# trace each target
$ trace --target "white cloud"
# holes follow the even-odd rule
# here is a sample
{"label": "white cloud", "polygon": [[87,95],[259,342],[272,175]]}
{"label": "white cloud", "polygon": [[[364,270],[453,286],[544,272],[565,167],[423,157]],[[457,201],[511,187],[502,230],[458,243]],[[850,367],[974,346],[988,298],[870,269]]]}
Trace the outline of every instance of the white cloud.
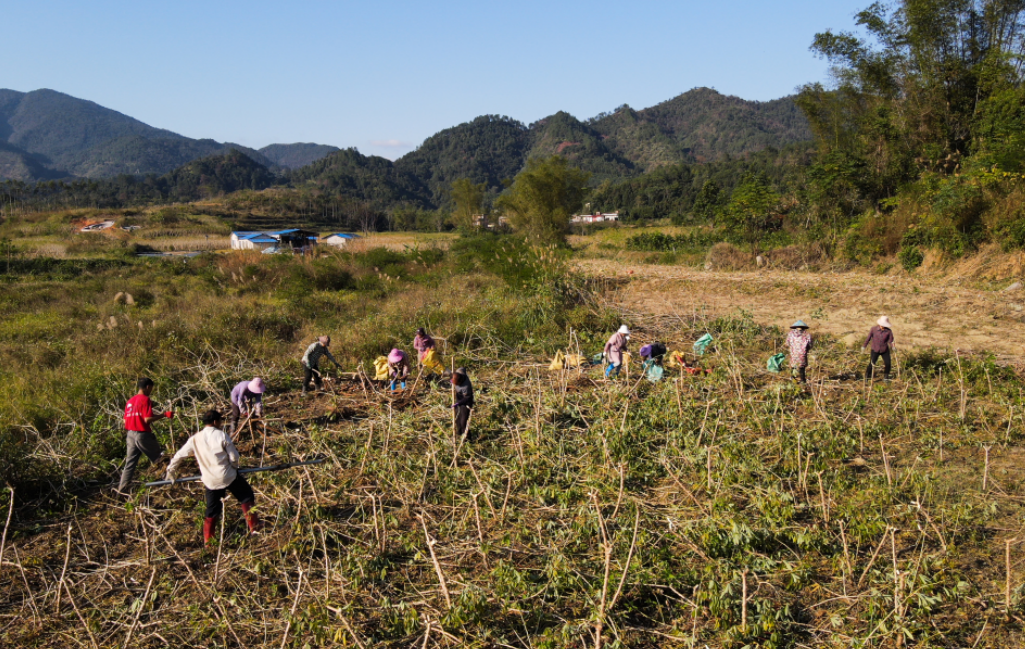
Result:
{"label": "white cloud", "polygon": [[394,139],[390,139],[386,140],[371,140],[370,145],[375,147],[396,148],[409,148],[413,146],[412,143],[402,141]]}

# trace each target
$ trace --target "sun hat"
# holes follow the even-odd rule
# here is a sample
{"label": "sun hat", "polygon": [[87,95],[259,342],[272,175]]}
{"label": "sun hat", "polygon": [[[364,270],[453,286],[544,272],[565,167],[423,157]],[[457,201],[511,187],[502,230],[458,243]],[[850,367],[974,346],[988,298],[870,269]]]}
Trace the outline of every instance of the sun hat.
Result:
{"label": "sun hat", "polygon": [[890,322],[886,315],[880,317],[877,321],[877,325],[888,329],[892,328]]}
{"label": "sun hat", "polygon": [[625,334],[625,335],[629,336],[630,334],[629,328],[624,324],[618,329],[617,333]]}
{"label": "sun hat", "polygon": [[651,355],[651,351],[652,345],[648,344],[650,345],[645,345],[640,348],[639,352],[642,357],[648,357]]}
{"label": "sun hat", "polygon": [[261,377],[255,377],[248,383],[247,389],[251,392],[255,394],[263,394],[266,390],[266,385]]}
{"label": "sun hat", "polygon": [[810,327],[801,320],[797,320],[795,323],[790,326],[790,329],[807,329]]}
{"label": "sun hat", "polygon": [[403,351],[393,347],[387,358],[389,363],[397,363],[405,359],[406,355]]}

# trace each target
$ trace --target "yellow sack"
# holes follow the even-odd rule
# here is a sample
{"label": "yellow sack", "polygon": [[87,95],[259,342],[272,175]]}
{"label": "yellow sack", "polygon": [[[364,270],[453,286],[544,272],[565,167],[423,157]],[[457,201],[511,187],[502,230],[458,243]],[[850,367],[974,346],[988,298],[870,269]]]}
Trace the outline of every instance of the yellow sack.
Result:
{"label": "yellow sack", "polygon": [[667,358],[665,365],[669,368],[674,369],[678,369],[686,366],[684,352],[674,350],[667,352],[666,356]]}
{"label": "yellow sack", "polygon": [[587,360],[584,356],[576,354],[565,354],[561,351],[558,351],[549,366],[549,370],[554,371],[578,367],[586,364]]}
{"label": "yellow sack", "polygon": [[440,357],[433,348],[426,351],[421,361],[421,365],[424,371],[431,372],[438,374],[443,374],[445,369],[440,359]]}
{"label": "yellow sack", "polygon": [[388,380],[390,377],[388,361],[386,356],[380,356],[374,361],[375,375],[374,379],[379,381]]}

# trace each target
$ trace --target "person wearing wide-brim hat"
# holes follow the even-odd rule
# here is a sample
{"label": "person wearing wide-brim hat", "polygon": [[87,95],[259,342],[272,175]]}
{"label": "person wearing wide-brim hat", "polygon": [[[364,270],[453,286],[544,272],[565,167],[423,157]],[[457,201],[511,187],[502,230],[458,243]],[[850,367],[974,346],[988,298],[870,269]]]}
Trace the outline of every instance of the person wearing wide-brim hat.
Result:
{"label": "person wearing wide-brim hat", "polygon": [[865,374],[865,380],[870,380],[874,378],[874,368],[877,360],[881,357],[884,363],[884,380],[890,380],[891,364],[891,351],[894,346],[894,338],[888,317],[884,315],[878,319],[876,325],[872,327],[862,348],[869,347],[871,352],[870,361]]}
{"label": "person wearing wide-brim hat", "polygon": [[256,377],[251,380],[242,381],[234,386],[230,394],[231,413],[229,434],[235,433],[239,421],[243,415],[260,418],[263,414],[262,396],[266,389],[266,385],[262,378]]}
{"label": "person wearing wide-brim hat", "polygon": [[410,368],[407,354],[403,351],[393,347],[387,358],[389,370],[390,381],[390,388],[393,392],[398,385],[402,389],[406,389],[406,381],[410,372]]}
{"label": "person wearing wide-brim hat", "polygon": [[630,332],[628,327],[624,323],[609,339],[604,347],[603,354],[606,363],[605,372],[605,377],[610,378],[618,375],[623,362],[623,355],[627,348],[630,337]]}
{"label": "person wearing wide-brim hat", "polygon": [[806,382],[806,371],[808,364],[808,353],[812,346],[812,337],[808,330],[809,326],[801,320],[798,320],[790,326],[790,331],[785,342],[789,352],[789,359],[792,375],[802,383]]}

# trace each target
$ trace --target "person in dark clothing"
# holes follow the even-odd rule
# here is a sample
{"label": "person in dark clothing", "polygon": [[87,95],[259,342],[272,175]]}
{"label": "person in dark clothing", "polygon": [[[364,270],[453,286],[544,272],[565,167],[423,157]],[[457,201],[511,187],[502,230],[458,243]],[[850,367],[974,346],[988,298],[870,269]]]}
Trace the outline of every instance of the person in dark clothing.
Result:
{"label": "person in dark clothing", "polygon": [[453,375],[451,381],[454,387],[454,393],[455,401],[452,407],[455,411],[455,434],[457,438],[466,434],[471,410],[475,406],[473,386],[464,368],[458,368]]}
{"label": "person in dark clothing", "polygon": [[874,376],[874,368],[878,359],[882,358],[884,365],[884,380],[890,380],[891,364],[891,353],[894,343],[894,338],[889,321],[887,316],[881,316],[875,325],[871,329],[863,347],[870,347],[871,352],[870,361],[865,373],[865,380],[872,380]]}

